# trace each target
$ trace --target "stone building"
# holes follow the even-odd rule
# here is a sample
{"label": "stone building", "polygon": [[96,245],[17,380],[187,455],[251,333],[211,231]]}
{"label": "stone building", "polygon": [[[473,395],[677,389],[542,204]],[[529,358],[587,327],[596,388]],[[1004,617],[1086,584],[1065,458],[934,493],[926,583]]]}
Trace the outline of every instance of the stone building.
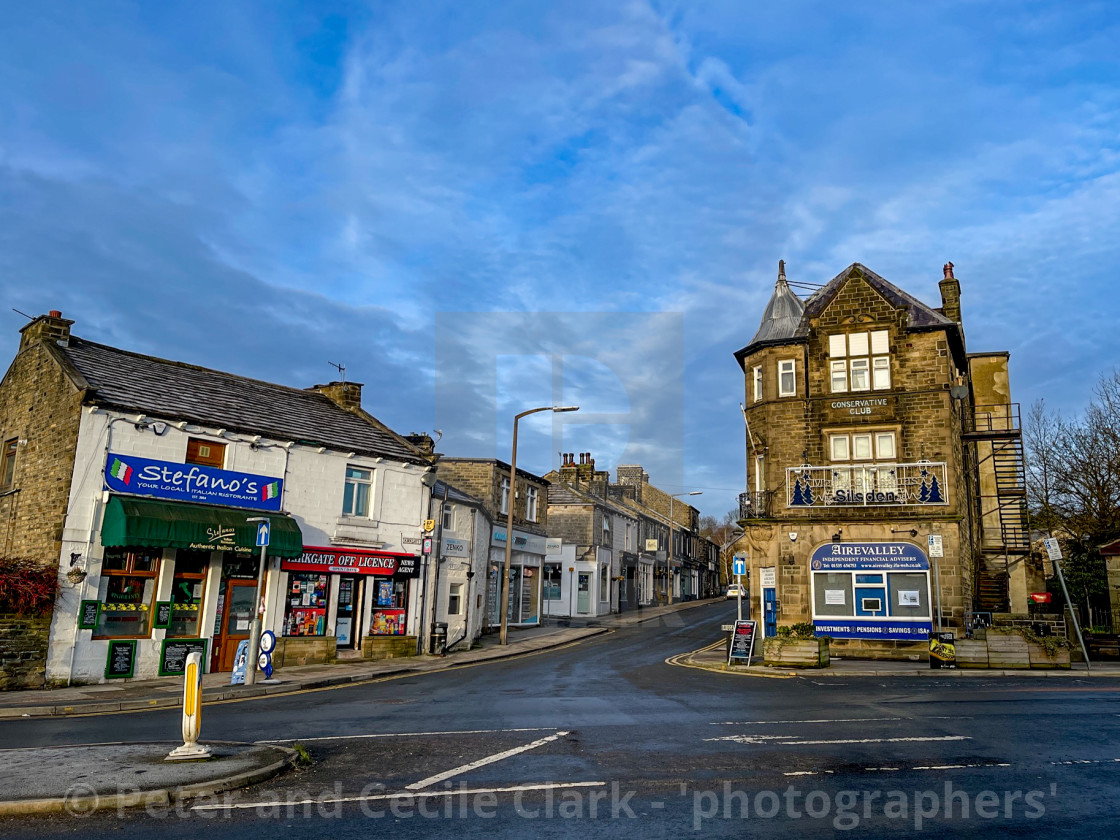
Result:
{"label": "stone building", "polygon": [[538,625],[541,614],[542,578],[548,520],[548,481],[518,467],[515,499],[511,499],[510,465],[497,459],[443,457],[437,461],[438,479],[480,501],[494,524],[490,546],[486,594],[486,628],[496,628],[500,625],[501,571],[504,567],[509,506],[513,504],[513,535],[507,625],[512,626]]}
{"label": "stone building", "polygon": [[552,471],[544,476],[549,482],[549,537],[560,540],[560,554],[545,558],[545,616],[592,617],[633,609],[641,605],[638,541],[639,519],[637,512],[609,499],[609,473],[597,470],[589,453],[581,453],[577,465],[575,453],[565,453],[560,471]]}
{"label": "stone building", "polygon": [[276,634],[275,665],[416,652],[424,587],[420,574],[421,525],[435,478],[426,455],[361,409],[361,384],[336,382],[301,390],[113,348],[71,335],[72,322],[55,310],[23,327],[20,347],[0,386],[0,436],[15,452],[0,500],[6,551],[57,570],[58,592],[50,619],[25,623],[17,669],[6,654],[15,640],[0,637],[5,686],[93,682],[180,673],[187,651],[201,651],[208,670],[230,670],[253,617],[260,562],[255,519],[264,519],[270,534],[263,577],[263,628]]}
{"label": "stone building", "polygon": [[931,307],[855,262],[804,301],[790,289],[782,263],[773,295],[753,339],[734,355],[744,375],[748,489],[739,498],[743,533],[734,550],[749,559],[751,608],[768,636],[780,625],[812,621],[818,635],[832,636],[836,647],[884,657],[913,656],[924,649],[930,629],[962,630],[974,612],[1026,611],[1026,593],[1041,588],[1041,571],[1029,557],[1019,413],[1009,396],[1007,353],[967,353],[960,304],[961,287],[949,263],[940,282],[941,307]]}

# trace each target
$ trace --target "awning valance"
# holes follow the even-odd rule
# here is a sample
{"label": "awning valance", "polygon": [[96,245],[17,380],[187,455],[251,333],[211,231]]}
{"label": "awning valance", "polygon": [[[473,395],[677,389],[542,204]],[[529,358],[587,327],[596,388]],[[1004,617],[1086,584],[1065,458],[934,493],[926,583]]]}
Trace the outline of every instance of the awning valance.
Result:
{"label": "awning valance", "polygon": [[299,557],[303,555],[302,534],[297,523],[288,515],[209,505],[169,502],[142,498],[112,495],[106,508],[102,530],[102,544],[107,547],[166,547],[182,549],[253,552],[259,550],[256,546],[257,524],[245,521],[250,517],[267,517],[271,522],[268,556]]}

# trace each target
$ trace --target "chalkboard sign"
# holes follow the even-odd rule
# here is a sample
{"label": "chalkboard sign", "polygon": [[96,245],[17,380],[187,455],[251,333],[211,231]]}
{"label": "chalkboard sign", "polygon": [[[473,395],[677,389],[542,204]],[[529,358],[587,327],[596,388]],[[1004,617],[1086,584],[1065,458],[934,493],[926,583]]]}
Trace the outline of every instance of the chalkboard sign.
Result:
{"label": "chalkboard sign", "polygon": [[206,663],[207,639],[197,638],[199,639],[167,639],[163,641],[159,669],[159,676],[175,676],[184,674],[187,658],[191,652],[199,652],[202,656],[202,662]]}
{"label": "chalkboard sign", "polygon": [[79,629],[93,629],[96,627],[100,608],[100,602],[96,600],[82,600],[80,605],[79,624]]}
{"label": "chalkboard sign", "polygon": [[159,629],[166,629],[170,624],[172,612],[172,606],[170,601],[157,601],[154,628]]}
{"label": "chalkboard sign", "polygon": [[114,640],[109,642],[105,675],[106,679],[131,678],[134,673],[135,664],[136,640]]}
{"label": "chalkboard sign", "polygon": [[745,660],[749,665],[753,652],[753,645],[755,636],[756,624],[755,620],[737,620],[730,638],[728,660],[729,664],[736,660]]}

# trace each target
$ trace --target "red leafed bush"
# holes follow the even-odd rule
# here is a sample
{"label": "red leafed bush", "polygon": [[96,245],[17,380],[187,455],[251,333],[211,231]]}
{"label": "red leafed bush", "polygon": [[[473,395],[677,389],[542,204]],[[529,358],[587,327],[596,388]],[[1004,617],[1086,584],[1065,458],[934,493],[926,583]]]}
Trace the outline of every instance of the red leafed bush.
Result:
{"label": "red leafed bush", "polygon": [[0,557],[0,612],[8,612],[26,615],[43,615],[51,610],[58,587],[56,568],[42,565],[26,558]]}

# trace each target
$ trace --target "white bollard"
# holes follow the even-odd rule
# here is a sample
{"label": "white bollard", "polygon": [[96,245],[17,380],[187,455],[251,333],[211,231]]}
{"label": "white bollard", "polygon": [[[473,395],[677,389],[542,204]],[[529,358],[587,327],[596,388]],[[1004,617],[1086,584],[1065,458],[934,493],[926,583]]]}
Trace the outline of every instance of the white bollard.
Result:
{"label": "white bollard", "polygon": [[196,651],[189,654],[185,665],[182,723],[182,735],[185,743],[168,754],[164,760],[194,760],[211,758],[211,749],[198,743],[201,727],[202,693],[202,654]]}

